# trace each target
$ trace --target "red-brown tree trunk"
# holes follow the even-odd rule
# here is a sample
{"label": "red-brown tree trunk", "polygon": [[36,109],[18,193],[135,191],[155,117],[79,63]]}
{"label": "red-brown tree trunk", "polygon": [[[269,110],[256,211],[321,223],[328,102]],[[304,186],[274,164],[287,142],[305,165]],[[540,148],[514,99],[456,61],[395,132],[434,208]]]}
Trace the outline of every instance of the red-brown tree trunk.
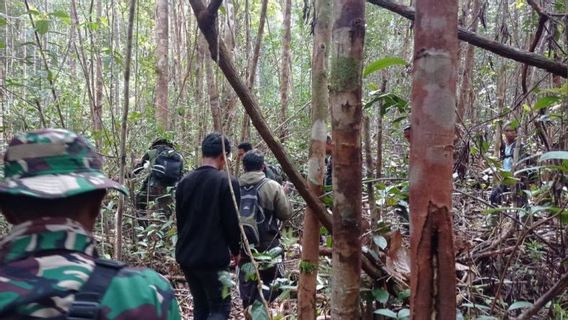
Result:
{"label": "red-brown tree trunk", "polygon": [[[331,35],[332,0],[315,0],[314,35],[312,57],[312,123],[310,153],[308,161],[308,187],[319,197],[323,192],[323,184],[325,173],[325,167],[324,163],[327,134],[327,124],[329,100],[328,83],[328,60]],[[304,218],[304,229],[302,241],[302,260],[300,270],[300,279],[298,287],[298,319],[312,320],[316,318],[316,292],[319,255],[320,231],[320,224],[317,217],[308,206]]]}
{"label": "red-brown tree trunk", "polygon": [[333,186],[334,190],[333,223],[333,269],[331,314],[333,319],[358,319],[360,314],[359,308],[361,259],[361,245],[360,241],[362,205],[362,163],[361,144],[362,110],[362,69],[365,26],[365,0],[335,0],[334,5],[334,21],[332,35],[332,51],[330,85],[330,100],[333,136],[335,147],[333,151]]}
{"label": "red-brown tree trunk", "polygon": [[416,10],[412,99],[412,129],[410,161],[411,257],[411,319],[456,319],[456,286],[451,207],[453,150],[456,103],[457,54],[458,50],[457,25],[457,0],[416,0]]}

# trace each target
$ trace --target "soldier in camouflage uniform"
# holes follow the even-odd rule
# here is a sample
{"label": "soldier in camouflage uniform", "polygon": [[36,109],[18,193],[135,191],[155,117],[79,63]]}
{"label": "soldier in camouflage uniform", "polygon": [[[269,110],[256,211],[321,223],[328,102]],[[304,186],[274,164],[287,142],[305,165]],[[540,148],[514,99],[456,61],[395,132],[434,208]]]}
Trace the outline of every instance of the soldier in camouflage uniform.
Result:
{"label": "soldier in camouflage uniform", "polygon": [[[105,177],[101,170],[101,158],[82,137],[63,129],[45,129],[18,135],[11,141],[4,156],[4,180],[0,182],[0,208],[7,221],[14,225],[9,235],[0,240],[0,319],[24,319],[37,318],[64,319],[69,316],[68,311],[93,271],[97,254],[92,233],[107,188],[112,188],[126,194],[126,189],[121,185]],[[124,267],[113,277],[101,296],[96,319],[180,319],[179,308],[171,287],[167,280],[157,273],[149,269]]]}

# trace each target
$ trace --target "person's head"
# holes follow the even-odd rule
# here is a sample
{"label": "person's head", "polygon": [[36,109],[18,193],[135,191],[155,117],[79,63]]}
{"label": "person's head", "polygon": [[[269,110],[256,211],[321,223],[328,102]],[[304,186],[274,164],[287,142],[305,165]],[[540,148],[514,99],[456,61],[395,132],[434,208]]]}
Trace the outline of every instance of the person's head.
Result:
{"label": "person's head", "polygon": [[218,133],[209,133],[204,139],[201,146],[202,152],[203,160],[209,164],[213,165],[219,170],[223,168],[225,164],[226,159],[230,154],[231,147],[230,142],[227,137]]}
{"label": "person's head", "polygon": [[4,156],[4,178],[0,183],[0,209],[10,223],[15,224],[44,217],[64,217],[79,221],[88,230],[92,230],[107,188],[112,188],[127,194],[126,188],[105,176],[102,171],[102,159],[84,138],[70,131],[62,129],[43,129],[16,135],[10,142]]}
{"label": "person's head", "polygon": [[244,154],[242,161],[245,172],[256,171],[262,171],[264,168],[264,155],[260,150],[256,149],[252,149]]}
{"label": "person's head", "polygon": [[503,126],[503,132],[506,142],[510,144],[510,143],[514,142],[517,136],[517,127],[515,127],[510,121]]}
{"label": "person's head", "polygon": [[411,127],[412,126],[408,125],[404,127],[403,132],[404,136],[407,141],[410,141],[411,137]]}
{"label": "person's head", "polygon": [[326,145],[325,150],[327,155],[331,155],[333,151],[334,145],[334,143],[332,139],[331,135],[328,134],[326,140]]}
{"label": "person's head", "polygon": [[249,142],[242,142],[237,146],[237,150],[238,154],[237,155],[239,160],[241,160],[245,153],[253,149],[252,144]]}
{"label": "person's head", "polygon": [[159,145],[163,145],[168,146],[171,148],[174,148],[174,146],[172,142],[165,138],[157,138],[157,139],[153,141],[150,147],[150,149],[151,149]]}

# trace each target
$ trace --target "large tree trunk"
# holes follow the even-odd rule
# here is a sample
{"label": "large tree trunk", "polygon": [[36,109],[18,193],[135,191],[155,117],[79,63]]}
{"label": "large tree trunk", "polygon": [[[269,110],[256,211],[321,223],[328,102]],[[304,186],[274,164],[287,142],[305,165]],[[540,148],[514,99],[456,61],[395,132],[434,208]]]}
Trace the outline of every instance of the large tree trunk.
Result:
{"label": "large tree trunk", "polygon": [[451,209],[453,151],[456,100],[455,96],[458,42],[457,35],[457,0],[416,0],[416,12],[414,53],[414,72],[412,92],[412,130],[410,160],[411,258],[411,319],[456,319],[456,288]]}
{"label": "large tree trunk", "polygon": [[286,122],[287,118],[289,99],[290,71],[291,58],[290,55],[291,29],[291,10],[292,4],[291,0],[285,0],[283,28],[283,42],[281,68],[280,91],[280,100],[281,104],[280,115],[281,127],[279,135],[280,140],[283,144],[288,134]]}
{"label": "large tree trunk", "polygon": [[365,26],[365,0],[336,0],[334,4],[334,20],[332,35],[333,47],[332,51],[330,85],[330,99],[333,136],[335,147],[333,151],[333,184],[334,189],[333,222],[333,256],[332,261],[333,269],[331,318],[340,319],[359,319],[359,296],[361,264],[361,245],[360,241],[362,205],[362,166],[361,143],[362,109],[362,69]]}
{"label": "large tree trunk", "polygon": [[[310,152],[308,163],[308,187],[318,196],[323,195],[323,184],[325,173],[325,148],[327,136],[327,118],[329,98],[328,85],[328,66],[329,48],[331,35],[332,0],[315,0],[314,34],[312,58],[312,121]],[[317,217],[308,206],[304,218],[304,229],[302,241],[302,259],[300,271],[300,278],[298,288],[298,319],[312,320],[316,318],[316,291],[319,256],[320,230],[320,224]]]}
{"label": "large tree trunk", "polygon": [[168,81],[169,77],[168,66],[169,27],[168,23],[169,19],[168,14],[168,0],[156,0],[156,21],[155,34],[157,47],[156,48],[156,53],[157,57],[156,62],[156,67],[157,77],[156,86],[155,105],[158,124],[161,128],[165,130],[169,129],[168,93]]}

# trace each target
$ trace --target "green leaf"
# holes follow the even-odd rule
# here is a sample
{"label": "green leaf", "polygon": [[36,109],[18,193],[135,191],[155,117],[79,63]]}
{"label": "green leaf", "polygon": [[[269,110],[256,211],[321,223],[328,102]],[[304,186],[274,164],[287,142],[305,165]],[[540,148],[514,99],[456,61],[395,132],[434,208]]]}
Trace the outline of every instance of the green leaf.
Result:
{"label": "green leaf", "polygon": [[6,44],[2,41],[0,39],[0,49],[2,49],[6,47]]}
{"label": "green leaf", "polygon": [[525,301],[517,301],[515,302],[509,306],[508,311],[510,311],[520,309],[528,308],[533,306],[533,304],[529,302]]}
{"label": "green leaf", "polygon": [[0,26],[5,26],[7,23],[7,19],[3,17],[0,17]]}
{"label": "green leaf", "polygon": [[399,318],[398,317],[396,313],[389,309],[379,309],[374,311],[374,314],[378,314],[383,316],[395,319]]}
{"label": "green leaf", "polygon": [[374,243],[380,248],[383,250],[387,247],[388,244],[386,239],[382,236],[378,235],[375,235],[373,238]]}
{"label": "green leaf", "polygon": [[388,301],[389,295],[388,291],[382,288],[375,288],[373,289],[372,290],[372,294],[374,298],[374,299],[383,304],[384,304]]}
{"label": "green leaf", "polygon": [[43,20],[38,20],[35,22],[36,30],[39,34],[43,35],[47,33],[48,32],[49,24],[49,20],[41,19]]}
{"label": "green leaf", "polygon": [[68,25],[71,24],[71,19],[68,13],[62,10],[58,10],[48,14],[51,16],[58,18],[64,23]]}
{"label": "green leaf", "polygon": [[270,318],[264,306],[260,301],[256,300],[255,301],[252,306],[251,311],[252,315],[252,319],[259,320],[270,320]]}
{"label": "green leaf", "polygon": [[32,9],[34,8],[30,9],[25,13],[28,14],[34,15],[38,15],[41,13],[36,9]]}
{"label": "green leaf", "polygon": [[532,109],[535,111],[537,111],[541,109],[546,108],[556,103],[561,101],[561,98],[558,96],[546,96],[538,99],[535,103]]}
{"label": "green leaf", "polygon": [[568,151],[551,151],[543,154],[539,159],[539,161],[542,161],[556,159],[568,160]]}
{"label": "green leaf", "polygon": [[401,291],[398,293],[398,299],[400,300],[404,300],[410,297],[411,291],[410,293],[410,289],[406,289]]}
{"label": "green leaf", "polygon": [[372,73],[386,68],[395,65],[405,65],[407,64],[405,60],[401,58],[397,57],[384,57],[386,58],[379,59],[373,62],[366,67],[363,72],[363,76],[365,77]]}
{"label": "green leaf", "polygon": [[410,316],[410,310],[408,308],[404,308],[404,309],[399,310],[398,315],[397,314],[398,319],[408,319]]}

